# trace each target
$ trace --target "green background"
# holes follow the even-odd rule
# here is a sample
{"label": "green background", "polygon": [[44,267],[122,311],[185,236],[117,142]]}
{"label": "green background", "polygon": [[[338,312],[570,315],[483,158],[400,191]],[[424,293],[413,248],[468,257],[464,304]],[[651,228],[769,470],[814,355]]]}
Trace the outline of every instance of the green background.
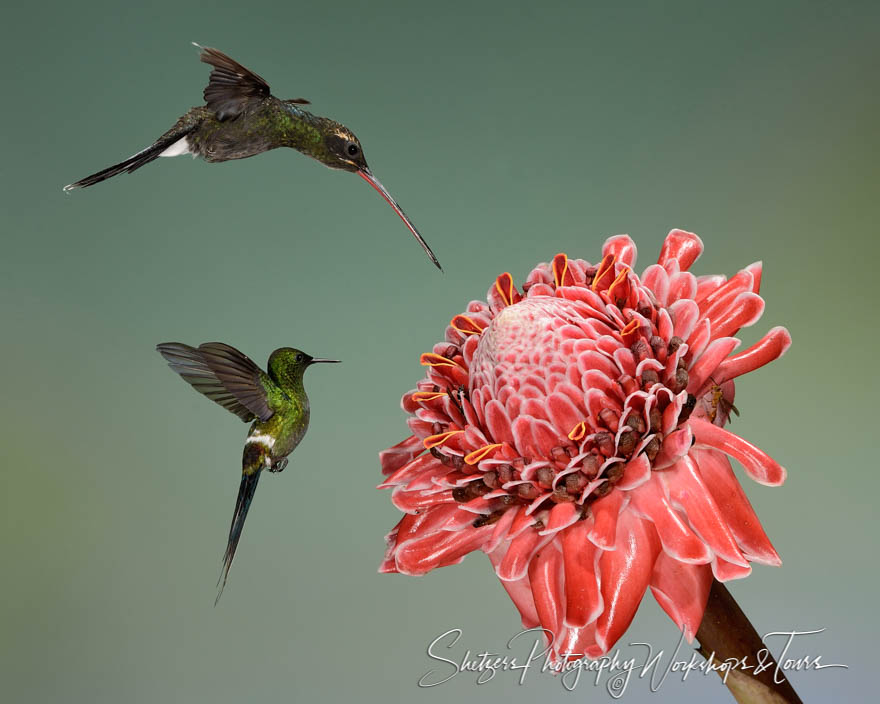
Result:
{"label": "green background", "polygon": [[[447,321],[507,269],[520,283],[532,266],[560,251],[596,261],[604,238],[624,231],[636,238],[645,267],[672,226],[696,231],[708,247],[695,273],[731,272],[763,258],[766,314],[742,339],[748,344],[773,325],[788,325],[795,342],[787,356],[738,384],[736,431],[777,457],[791,473],[783,489],[743,482],[785,564],[730,586],[759,631],[828,628],[792,651],[851,666],[791,676],[806,701],[866,700],[877,640],[877,305],[880,12],[876,3],[541,3],[50,2],[5,8],[3,28],[0,308],[2,359],[0,693],[9,702],[102,702],[466,701],[610,700],[586,681],[571,695],[547,675],[518,686],[510,673],[478,688],[467,674],[429,691],[415,683],[432,666],[424,648],[449,627],[465,629],[461,648],[500,650],[519,627],[515,611],[481,554],[420,579],[377,574],[385,533],[399,518],[386,493],[378,492],[378,451],[407,435],[398,398],[423,375],[417,356],[441,338]],[[66,196],[60,187],[145,147],[200,97],[208,73],[189,41],[219,47],[266,77],[279,97],[303,96],[357,132],[373,169],[416,222],[446,268],[439,275],[389,208],[360,180],[284,150],[217,166],[180,157]],[[244,426],[176,380],[153,348],[159,341],[229,341],[260,362],[277,346],[292,344],[345,363],[308,372],[313,426],[285,473],[262,481],[224,597],[214,609],[214,585],[235,496]],[[671,678],[653,695],[643,679],[631,683],[624,701],[729,699],[714,677]],[[672,651],[678,632],[649,597],[620,646],[638,639]]]}

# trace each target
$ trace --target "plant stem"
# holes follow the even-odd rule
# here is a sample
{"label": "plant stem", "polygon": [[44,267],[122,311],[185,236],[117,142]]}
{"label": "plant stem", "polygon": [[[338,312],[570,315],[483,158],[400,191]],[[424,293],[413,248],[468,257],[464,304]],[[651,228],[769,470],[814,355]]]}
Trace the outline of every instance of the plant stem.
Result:
{"label": "plant stem", "polygon": [[[734,668],[727,672],[719,670],[719,675],[723,677],[727,674],[726,686],[739,704],[803,704],[782,671],[777,669],[775,661],[756,631],[727,589],[719,581],[713,580],[704,616],[696,635],[700,643],[699,652],[706,658],[720,664],[728,660],[743,662],[749,665],[749,669]],[[755,675],[755,665],[759,663],[768,666]],[[759,660],[758,651],[766,651],[766,656]]]}

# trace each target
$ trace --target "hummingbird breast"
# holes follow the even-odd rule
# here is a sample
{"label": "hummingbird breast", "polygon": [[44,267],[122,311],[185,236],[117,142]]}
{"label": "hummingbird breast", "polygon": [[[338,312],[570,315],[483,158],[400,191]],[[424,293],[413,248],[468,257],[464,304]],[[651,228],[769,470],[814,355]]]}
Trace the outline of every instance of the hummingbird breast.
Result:
{"label": "hummingbird breast", "polygon": [[246,441],[243,459],[244,472],[267,468],[276,460],[286,457],[298,446],[307,431],[309,422],[309,408],[296,407],[276,413],[266,421],[256,421],[252,424]]}

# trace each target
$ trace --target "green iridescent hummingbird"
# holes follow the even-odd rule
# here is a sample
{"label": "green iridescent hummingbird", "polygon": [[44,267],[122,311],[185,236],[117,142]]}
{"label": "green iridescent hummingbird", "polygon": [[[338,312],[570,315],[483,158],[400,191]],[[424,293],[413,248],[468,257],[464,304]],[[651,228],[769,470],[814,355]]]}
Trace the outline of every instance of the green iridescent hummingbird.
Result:
{"label": "green iridescent hummingbird", "polygon": [[222,593],[252,500],[262,471],[281,472],[288,464],[287,456],[293,452],[303,438],[308,428],[310,415],[309,400],[304,388],[303,377],[307,367],[317,363],[336,363],[340,360],[314,358],[299,350],[287,347],[276,349],[268,359],[268,373],[263,371],[248,357],[233,347],[219,342],[203,343],[196,348],[180,343],[161,343],[156,348],[173,370],[198,391],[247,422],[252,422],[244,447],[242,459],[242,477],[223,562],[217,601]]}
{"label": "green iridescent hummingbird", "polygon": [[310,102],[302,98],[282,100],[273,96],[265,80],[216,49],[196,45],[200,50],[200,59],[213,67],[203,95],[206,105],[192,108],[151,145],[121,162],[64,187],[65,191],[91,186],[121,173],[130,173],[159,157],[192,154],[212,163],[249,157],[280,147],[290,147],[332,168],[356,173],[378,191],[404,222],[438,269],[442,269],[434,253],[403,210],[367,166],[359,140],[347,127],[331,119],[314,115],[300,107]]}

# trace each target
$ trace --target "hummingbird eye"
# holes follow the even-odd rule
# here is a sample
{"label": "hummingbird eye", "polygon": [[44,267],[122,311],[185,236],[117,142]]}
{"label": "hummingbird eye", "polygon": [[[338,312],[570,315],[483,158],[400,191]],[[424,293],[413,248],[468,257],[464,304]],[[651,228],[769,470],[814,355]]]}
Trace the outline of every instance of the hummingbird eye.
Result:
{"label": "hummingbird eye", "polygon": [[348,141],[345,147],[345,150],[348,155],[352,157],[356,157],[360,152],[360,147],[354,142]]}
{"label": "hummingbird eye", "polygon": [[302,362],[304,358],[304,356],[302,353],[298,353],[295,358],[295,361],[298,362]]}

